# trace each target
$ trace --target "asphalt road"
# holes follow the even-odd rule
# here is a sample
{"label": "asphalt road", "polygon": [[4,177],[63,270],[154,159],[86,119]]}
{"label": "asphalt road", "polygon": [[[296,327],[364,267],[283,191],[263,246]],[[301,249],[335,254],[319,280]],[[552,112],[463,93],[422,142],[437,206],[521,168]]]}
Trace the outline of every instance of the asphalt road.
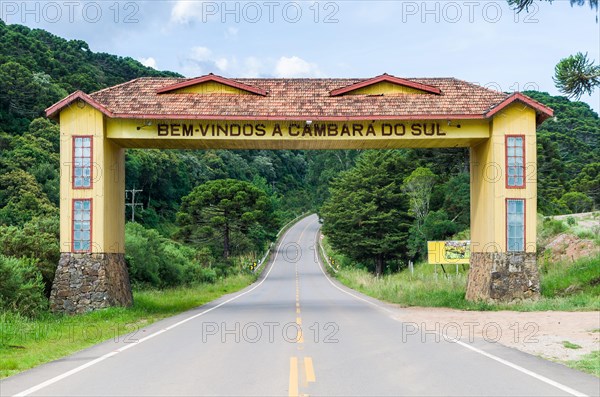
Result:
{"label": "asphalt road", "polygon": [[403,311],[366,297],[343,287],[325,275],[314,254],[319,225],[315,215],[300,221],[285,234],[275,254],[275,259],[259,281],[241,292],[224,297],[202,307],[152,325],[124,338],[109,341],[66,358],[3,380],[0,385],[0,395],[106,396],[118,395],[302,396],[464,395],[503,395],[519,396],[600,395],[599,379],[500,345],[453,334],[446,328],[444,336],[434,330],[418,330],[407,317],[401,321],[396,319]]}

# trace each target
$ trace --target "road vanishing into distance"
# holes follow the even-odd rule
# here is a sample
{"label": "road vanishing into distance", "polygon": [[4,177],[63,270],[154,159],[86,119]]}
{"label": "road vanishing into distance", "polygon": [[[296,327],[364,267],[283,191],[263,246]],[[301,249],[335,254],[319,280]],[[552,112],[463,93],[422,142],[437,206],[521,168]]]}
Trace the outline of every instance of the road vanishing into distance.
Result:
{"label": "road vanishing into distance", "polygon": [[600,379],[501,345],[463,336],[457,337],[417,328],[410,318],[404,318],[402,309],[385,304],[343,287],[326,276],[315,251],[319,230],[318,218],[313,215],[299,221],[285,233],[274,253],[272,264],[257,282],[240,292],[226,296],[201,307],[151,325],[125,337],[113,339],[65,358],[3,380],[0,385],[0,395],[105,396],[197,395],[216,396],[346,396],[426,395],[483,396],[492,395],[513,396],[600,395]]}

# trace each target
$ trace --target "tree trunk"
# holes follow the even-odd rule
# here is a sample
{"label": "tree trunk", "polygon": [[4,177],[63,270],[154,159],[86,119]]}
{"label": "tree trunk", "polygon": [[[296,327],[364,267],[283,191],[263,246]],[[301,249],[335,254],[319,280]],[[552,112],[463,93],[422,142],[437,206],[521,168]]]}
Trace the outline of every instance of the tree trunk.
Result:
{"label": "tree trunk", "polygon": [[229,225],[226,221],[225,225],[224,234],[224,258],[228,260],[230,253],[230,232]]}
{"label": "tree trunk", "polygon": [[379,277],[383,275],[384,265],[384,260],[383,255],[379,255],[377,256],[376,265],[376,276]]}

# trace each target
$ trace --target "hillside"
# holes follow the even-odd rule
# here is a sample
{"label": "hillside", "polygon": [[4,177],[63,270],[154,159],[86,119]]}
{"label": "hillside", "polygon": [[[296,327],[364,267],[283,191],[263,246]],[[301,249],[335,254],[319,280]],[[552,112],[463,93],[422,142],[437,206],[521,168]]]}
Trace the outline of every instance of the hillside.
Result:
{"label": "hillside", "polygon": [[[582,102],[572,102],[568,98],[560,96],[552,96],[544,92],[526,91],[525,94],[554,109],[555,117],[547,120],[538,127],[538,181],[539,211],[547,215],[589,211],[594,206],[600,209],[600,118],[588,105]],[[585,197],[576,193],[582,193]]]}
{"label": "hillside", "polygon": [[42,116],[44,108],[74,91],[81,90],[88,93],[142,76],[181,76],[171,72],[160,72],[144,66],[131,58],[92,52],[86,42],[78,40],[66,40],[41,29],[32,29],[19,25],[7,25],[0,19],[0,127],[6,131],[17,133],[26,129],[29,119]]}
{"label": "hillside", "polygon": [[[179,76],[171,72],[161,72],[144,66],[131,58],[92,52],[86,42],[75,40],[66,40],[42,30],[0,22],[0,254],[11,256],[31,256],[41,270],[48,290],[58,259],[59,152],[59,130],[57,124],[42,117],[44,109],[71,92],[80,89],[88,93],[141,76]],[[268,193],[280,223],[306,210],[317,210],[329,194],[329,182],[343,171],[351,169],[362,152],[358,151],[241,151],[127,150],[126,187],[143,190],[137,198],[143,207],[135,214],[136,221],[145,227],[156,229],[164,239],[175,236],[178,228],[174,219],[182,198],[198,185],[215,179],[232,178],[250,182]],[[556,118],[545,121],[539,128],[538,152],[539,164],[539,211],[547,215],[587,211],[600,205],[600,119],[586,104],[530,90],[526,94],[555,109]],[[427,236],[410,236],[411,257],[423,255],[423,238],[444,239],[469,229],[469,159],[467,149],[419,150],[400,150],[407,176],[418,167],[428,167],[437,178],[431,198],[431,217],[426,222]]]}

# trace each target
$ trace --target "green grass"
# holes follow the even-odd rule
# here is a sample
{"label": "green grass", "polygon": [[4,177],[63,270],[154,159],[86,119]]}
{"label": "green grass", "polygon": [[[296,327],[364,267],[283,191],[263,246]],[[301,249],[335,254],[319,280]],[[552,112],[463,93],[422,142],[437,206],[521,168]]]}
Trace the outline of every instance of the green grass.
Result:
{"label": "green grass", "polygon": [[542,277],[542,294],[546,297],[550,298],[568,295],[579,292],[600,296],[600,255],[595,257],[583,258],[571,264],[557,263],[544,264],[541,269]]}
{"label": "green grass", "polygon": [[415,265],[414,275],[406,269],[398,273],[377,278],[365,270],[343,266],[336,276],[345,285],[375,298],[405,306],[444,307],[466,310],[501,310],[534,311],[559,310],[564,311],[581,311],[600,310],[600,257],[582,258],[571,264],[552,264],[543,270],[541,276],[541,298],[536,301],[525,301],[509,304],[494,304],[482,302],[470,302],[465,299],[467,272],[460,265],[458,275],[454,266],[446,266],[447,275],[443,274],[440,265],[435,276],[434,265],[424,264]]}
{"label": "green grass", "polygon": [[65,356],[103,341],[130,333],[159,320],[207,303],[225,294],[240,290],[253,282],[256,277],[249,275],[236,275],[220,280],[213,284],[205,284],[189,287],[181,287],[163,290],[150,290],[134,291],[134,305],[129,308],[115,307],[74,316],[57,315],[48,313],[36,319],[28,319],[11,313],[0,313],[0,379]]}
{"label": "green grass", "polygon": [[410,272],[406,271],[377,278],[365,270],[361,269],[342,268],[337,275],[338,279],[347,286],[378,299],[407,306],[446,307],[470,310],[491,310],[492,306],[486,303],[474,303],[464,300],[466,277],[462,272],[447,279],[443,274],[438,274],[437,279],[430,269],[434,266],[424,265],[415,266],[415,272],[411,277]]}
{"label": "green grass", "polygon": [[595,351],[582,357],[581,359],[577,360],[573,360],[565,362],[566,365],[572,368],[585,372],[589,373],[598,377],[600,377],[600,349],[599,351]]}
{"label": "green grass", "polygon": [[576,344],[569,341],[563,341],[562,343],[565,348],[570,349],[579,349],[583,348],[581,346]]}

